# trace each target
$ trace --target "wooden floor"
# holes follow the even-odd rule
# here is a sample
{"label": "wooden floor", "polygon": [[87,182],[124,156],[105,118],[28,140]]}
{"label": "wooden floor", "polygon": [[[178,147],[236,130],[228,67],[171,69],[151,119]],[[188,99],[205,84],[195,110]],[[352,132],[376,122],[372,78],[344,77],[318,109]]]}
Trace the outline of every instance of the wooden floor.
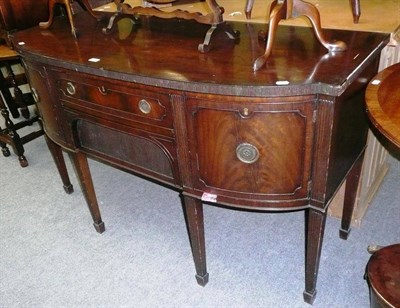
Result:
{"label": "wooden floor", "polygon": [[[349,0],[307,0],[318,8],[321,16],[322,28],[347,29],[354,30],[393,33],[400,24],[400,0],[361,0],[361,16],[359,24],[354,24],[353,21]],[[225,8],[224,20],[234,20],[241,21],[245,20],[244,8],[247,0],[217,0],[218,4]],[[254,5],[252,13],[252,22],[268,23],[268,18],[269,7],[272,1],[254,0]],[[171,7],[162,8],[166,10],[184,9],[193,12],[207,13],[207,9],[206,2],[195,2],[188,4],[180,5],[179,0]],[[281,24],[286,24],[302,26],[311,26],[306,18],[301,17],[286,21],[282,21]],[[143,2],[139,0],[127,0],[124,2],[136,7]],[[107,11],[115,11],[115,4],[109,4],[100,8]]]}

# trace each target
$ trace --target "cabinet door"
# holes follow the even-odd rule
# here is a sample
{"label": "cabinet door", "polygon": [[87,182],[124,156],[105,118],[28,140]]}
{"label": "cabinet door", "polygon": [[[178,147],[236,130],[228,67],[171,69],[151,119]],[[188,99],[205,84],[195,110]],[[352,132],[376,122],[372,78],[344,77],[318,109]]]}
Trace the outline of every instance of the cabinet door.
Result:
{"label": "cabinet door", "polygon": [[48,82],[49,78],[46,71],[42,65],[24,61],[24,65],[29,78],[29,82],[32,90],[43,125],[45,132],[53,141],[64,145],[65,141],[60,126],[59,112],[54,95],[51,94],[51,88]]}
{"label": "cabinet door", "polygon": [[306,204],[311,165],[311,153],[313,138],[313,100],[309,97],[308,99],[298,98],[283,100],[240,99],[236,98],[226,102],[219,100],[188,99],[187,104],[190,114],[188,118],[189,146],[196,189],[215,195],[217,200],[224,200],[228,203],[264,207],[275,207],[274,201],[283,201],[282,206],[293,207]]}

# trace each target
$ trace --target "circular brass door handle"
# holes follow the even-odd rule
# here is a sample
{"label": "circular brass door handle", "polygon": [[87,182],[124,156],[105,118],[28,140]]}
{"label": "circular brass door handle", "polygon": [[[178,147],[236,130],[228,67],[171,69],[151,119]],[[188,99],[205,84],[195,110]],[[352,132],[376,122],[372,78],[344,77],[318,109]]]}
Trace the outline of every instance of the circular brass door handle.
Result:
{"label": "circular brass door handle", "polygon": [[151,107],[150,103],[145,100],[146,99],[141,99],[138,103],[139,110],[143,113],[145,114],[149,114],[151,111]]}
{"label": "circular brass door handle", "polygon": [[255,162],[259,159],[259,151],[254,145],[247,143],[242,143],[237,146],[236,151],[237,158],[244,163],[249,164],[251,164]]}

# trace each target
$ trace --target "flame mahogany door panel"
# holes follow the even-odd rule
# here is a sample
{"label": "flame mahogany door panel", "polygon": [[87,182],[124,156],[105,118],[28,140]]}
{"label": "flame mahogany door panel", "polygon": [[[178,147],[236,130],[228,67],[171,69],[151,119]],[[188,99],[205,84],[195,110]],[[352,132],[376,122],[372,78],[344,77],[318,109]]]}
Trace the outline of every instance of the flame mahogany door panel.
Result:
{"label": "flame mahogany door panel", "polygon": [[[263,207],[278,208],[308,204],[308,183],[310,179],[313,135],[313,116],[314,104],[312,96],[307,97],[267,99],[224,97],[210,99],[192,98],[187,98],[189,144],[195,181],[195,188],[208,193],[216,195],[227,203]],[[256,206],[256,200],[263,201]],[[283,202],[277,204],[278,200]]]}

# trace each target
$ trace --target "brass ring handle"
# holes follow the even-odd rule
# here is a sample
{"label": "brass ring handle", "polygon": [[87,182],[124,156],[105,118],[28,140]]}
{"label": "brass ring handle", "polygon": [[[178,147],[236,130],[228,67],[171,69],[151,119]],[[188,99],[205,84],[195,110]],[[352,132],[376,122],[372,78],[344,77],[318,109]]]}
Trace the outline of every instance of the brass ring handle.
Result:
{"label": "brass ring handle", "polygon": [[105,96],[105,95],[109,94],[108,93],[107,89],[103,86],[99,86],[98,89],[101,94]]}
{"label": "brass ring handle", "polygon": [[150,103],[148,103],[145,99],[141,99],[138,103],[139,110],[143,113],[145,114],[149,114],[151,111],[151,107]]}
{"label": "brass ring handle", "polygon": [[66,86],[66,90],[69,95],[75,95],[76,93],[76,89],[73,83],[71,82],[67,82]]}
{"label": "brass ring handle", "polygon": [[254,145],[247,143],[242,143],[237,146],[236,151],[237,158],[244,163],[249,164],[251,164],[257,161],[259,157],[259,151]]}

